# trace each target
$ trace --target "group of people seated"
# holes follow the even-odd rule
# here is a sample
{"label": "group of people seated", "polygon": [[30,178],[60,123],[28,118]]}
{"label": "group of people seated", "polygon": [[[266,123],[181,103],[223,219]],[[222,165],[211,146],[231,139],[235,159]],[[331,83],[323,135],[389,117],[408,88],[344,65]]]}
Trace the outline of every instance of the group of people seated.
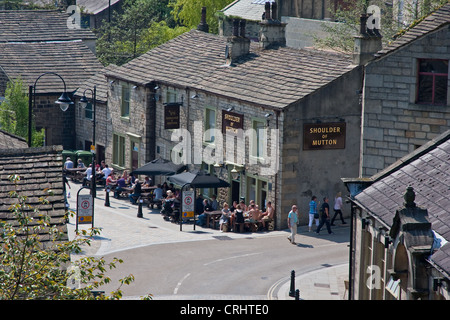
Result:
{"label": "group of people seated", "polygon": [[[227,231],[224,228],[233,230],[237,223],[241,229],[244,223],[247,223],[256,225],[261,224],[262,228],[266,228],[269,222],[273,221],[274,213],[274,208],[270,200],[267,202],[267,206],[264,211],[260,210],[258,205],[252,199],[248,205],[246,205],[244,200],[238,201],[233,201],[231,208],[225,201],[223,204],[219,221],[219,228],[221,232]],[[197,224],[201,226],[206,226],[206,216],[205,212],[210,211],[216,211],[219,209],[215,194],[211,198],[211,200],[203,199],[202,195],[200,194],[197,199],[196,208],[196,213],[198,213],[198,219]],[[200,204],[200,200],[203,205],[202,207]]]}

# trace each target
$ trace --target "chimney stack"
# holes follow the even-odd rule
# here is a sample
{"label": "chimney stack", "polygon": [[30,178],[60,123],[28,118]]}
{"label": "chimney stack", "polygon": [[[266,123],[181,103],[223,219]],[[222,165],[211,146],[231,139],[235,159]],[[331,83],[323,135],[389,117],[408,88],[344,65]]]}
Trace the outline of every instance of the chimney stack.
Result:
{"label": "chimney stack", "polygon": [[367,28],[367,21],[371,14],[362,14],[360,17],[360,34],[355,37],[355,43],[353,55],[353,63],[357,65],[363,65],[370,61],[370,60],[374,59],[376,53],[382,49],[382,37],[379,30],[375,29],[376,28],[370,29]]}
{"label": "chimney stack", "polygon": [[233,31],[232,36],[227,39],[227,55],[226,59],[227,59],[229,65],[233,63],[240,57],[249,54],[250,50],[250,40],[245,36],[246,30],[245,31],[246,22],[245,20],[233,19]]}
{"label": "chimney stack", "polygon": [[265,12],[263,16],[263,19],[260,23],[259,43],[261,48],[265,49],[271,46],[277,47],[286,45],[285,30],[286,24],[280,22],[277,18],[277,6],[276,2],[265,2]]}
{"label": "chimney stack", "polygon": [[206,21],[206,7],[202,7],[201,14],[201,21],[199,25],[197,26],[197,30],[202,31],[208,33],[209,31],[209,26]]}

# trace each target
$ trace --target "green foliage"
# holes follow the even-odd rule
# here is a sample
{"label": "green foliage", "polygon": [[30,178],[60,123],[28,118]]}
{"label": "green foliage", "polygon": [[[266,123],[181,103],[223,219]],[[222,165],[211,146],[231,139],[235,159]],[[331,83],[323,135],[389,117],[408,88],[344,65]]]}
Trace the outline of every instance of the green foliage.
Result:
{"label": "green foliage", "polygon": [[[345,0],[339,3],[334,14],[335,21],[340,23],[335,24],[326,22],[322,23],[322,30],[329,34],[324,38],[313,36],[316,47],[327,48],[343,52],[349,53],[353,51],[354,43],[354,36],[359,35],[360,23],[359,16],[367,11],[368,6],[375,5],[379,7],[381,11],[381,33],[383,37],[383,45],[387,44],[395,39],[407,25],[403,24],[403,21],[397,22],[393,12],[393,8],[388,2],[381,0],[356,0],[356,2],[352,0]],[[404,15],[416,19],[428,14],[444,1],[446,4],[447,0],[426,0],[427,5],[421,6],[405,6],[404,11]],[[334,7],[329,11],[334,12]],[[419,3],[418,1],[413,3]]]}
{"label": "green foliage", "polygon": [[[0,106],[0,125],[1,129],[12,134],[25,138],[28,138],[28,113],[29,103],[27,91],[21,78],[20,78],[7,82],[7,88],[5,92],[5,99]],[[31,146],[34,147],[42,146],[44,141],[45,133],[44,129],[38,130],[37,132],[33,122],[32,127],[32,141]]]}
{"label": "green foliage", "polygon": [[[0,219],[0,300],[54,299],[59,300],[101,300],[121,299],[122,295],[121,287],[131,283],[135,278],[131,275],[127,276],[120,280],[119,288],[108,295],[94,295],[93,291],[98,291],[102,285],[110,283],[111,279],[105,274],[109,270],[115,268],[117,264],[124,262],[116,258],[111,262],[107,263],[103,258],[84,257],[76,261],[71,261],[71,254],[82,252],[82,245],[90,245],[87,232],[83,230],[73,241],[62,241],[63,233],[57,227],[50,224],[50,217],[41,214],[37,208],[33,208],[27,204],[27,197],[19,194],[17,185],[21,177],[13,175],[8,178],[15,185],[15,189],[9,193],[15,202],[10,209],[14,217],[12,224]],[[44,247],[41,241],[42,232],[47,234],[49,239]],[[45,198],[40,198],[42,205],[50,205],[49,201]],[[93,229],[89,236],[97,235],[99,230]],[[51,190],[47,190],[48,197],[52,195]],[[151,297],[146,295],[146,299]]]}
{"label": "green foliage", "polygon": [[170,0],[169,6],[173,8],[172,14],[177,22],[186,26],[190,29],[195,28],[200,23],[201,17],[201,11],[202,7],[206,7],[206,21],[209,26],[209,32],[218,34],[218,20],[216,15],[217,11],[218,11],[224,8],[233,1],[231,0]]}
{"label": "green foliage", "polygon": [[95,31],[98,37],[96,50],[99,60],[105,65],[111,64],[121,65],[157,46],[162,44],[175,37],[197,26],[200,22],[201,16],[201,10],[202,6],[207,6],[207,22],[210,27],[210,32],[218,33],[218,20],[215,13],[233,1],[231,0],[125,0],[123,14],[115,13],[111,23],[104,22],[101,28]]}

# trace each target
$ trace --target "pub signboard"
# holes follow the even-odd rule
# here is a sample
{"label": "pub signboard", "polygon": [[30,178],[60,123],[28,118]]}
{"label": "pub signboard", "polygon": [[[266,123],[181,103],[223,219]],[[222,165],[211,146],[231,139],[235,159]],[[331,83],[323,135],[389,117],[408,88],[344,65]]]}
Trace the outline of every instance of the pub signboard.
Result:
{"label": "pub signboard", "polygon": [[227,133],[228,135],[237,136],[241,137],[242,135],[243,130],[239,130],[239,129],[243,129],[243,115],[232,112],[226,111],[222,111],[222,132],[225,136]]}
{"label": "pub signboard", "polygon": [[164,125],[165,129],[179,129],[180,127],[180,104],[176,103],[170,103],[166,105],[165,104],[164,115]]}
{"label": "pub signboard", "polygon": [[333,123],[316,123],[304,124],[303,135],[303,150],[317,150],[340,149],[345,149],[346,129],[346,122],[335,122]]}

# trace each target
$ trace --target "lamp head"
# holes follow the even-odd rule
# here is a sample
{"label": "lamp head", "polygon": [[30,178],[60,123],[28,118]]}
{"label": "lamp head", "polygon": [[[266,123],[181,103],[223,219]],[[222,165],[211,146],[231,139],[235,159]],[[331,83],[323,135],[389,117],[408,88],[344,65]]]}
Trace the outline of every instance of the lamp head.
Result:
{"label": "lamp head", "polygon": [[85,108],[86,108],[89,101],[88,100],[86,96],[84,94],[83,97],[79,100],[81,101],[79,101],[82,107]]}
{"label": "lamp head", "polygon": [[67,93],[68,92],[63,92],[62,94],[55,103],[60,105],[61,110],[64,112],[69,108],[69,106],[73,104],[72,100],[69,97]]}

